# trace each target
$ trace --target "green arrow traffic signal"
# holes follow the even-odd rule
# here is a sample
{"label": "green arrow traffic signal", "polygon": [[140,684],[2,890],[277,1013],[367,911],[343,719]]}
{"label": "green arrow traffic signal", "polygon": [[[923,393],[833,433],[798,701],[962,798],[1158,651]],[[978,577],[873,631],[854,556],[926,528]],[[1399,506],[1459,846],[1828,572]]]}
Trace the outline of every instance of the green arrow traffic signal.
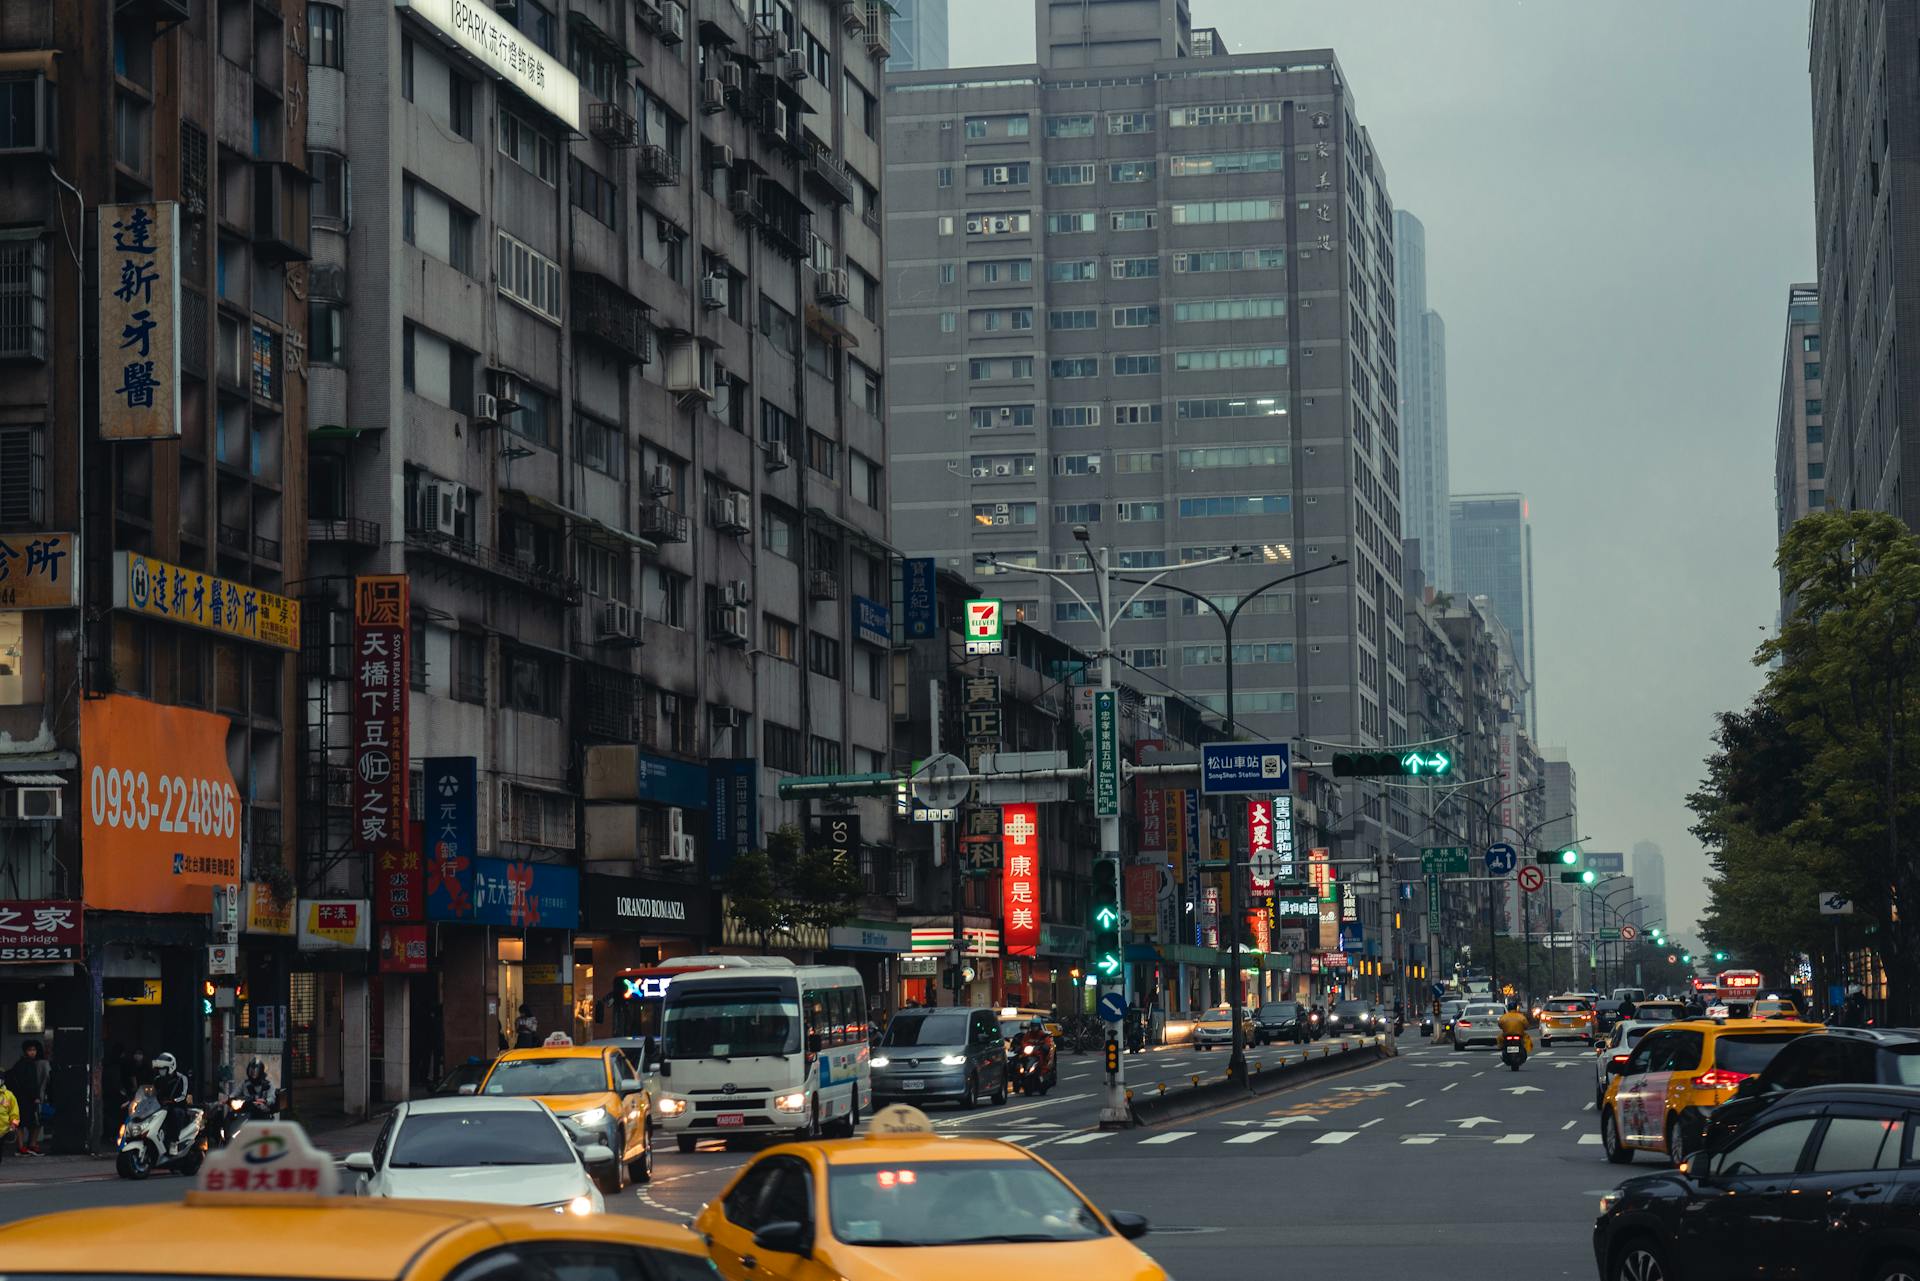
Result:
{"label": "green arrow traffic signal", "polygon": [[1451,773],[1452,758],[1444,752],[1390,749],[1385,750],[1342,752],[1332,756],[1332,772],[1335,777],[1438,776]]}
{"label": "green arrow traffic signal", "polygon": [[1122,963],[1120,957],[1112,953],[1097,954],[1093,967],[1102,975],[1108,977],[1113,977],[1118,975]]}
{"label": "green arrow traffic signal", "polygon": [[1439,752],[1424,754],[1416,750],[1407,753],[1401,757],[1401,768],[1403,773],[1413,776],[1429,775],[1434,776],[1447,774],[1451,767],[1451,759],[1446,754]]}
{"label": "green arrow traffic signal", "polygon": [[1712,958],[1717,962],[1725,962],[1728,958],[1728,954],[1724,951],[1715,951]]}

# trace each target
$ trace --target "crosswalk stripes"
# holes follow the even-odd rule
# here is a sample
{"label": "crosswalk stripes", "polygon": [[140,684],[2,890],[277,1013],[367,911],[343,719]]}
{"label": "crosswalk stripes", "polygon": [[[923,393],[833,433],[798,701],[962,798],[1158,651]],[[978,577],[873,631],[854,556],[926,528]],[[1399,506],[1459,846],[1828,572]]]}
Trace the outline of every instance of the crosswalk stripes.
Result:
{"label": "crosswalk stripes", "polygon": [[1082,1145],[1113,1137],[1112,1132],[1104,1131],[1096,1131],[1055,1140],[1055,1146]]}
{"label": "crosswalk stripes", "polygon": [[1357,1135],[1358,1131],[1331,1131],[1315,1138],[1312,1142],[1317,1145],[1343,1144]]}
{"label": "crosswalk stripes", "polygon": [[[1109,1131],[1091,1131],[1061,1135],[1033,1130],[977,1135],[1023,1146],[1084,1146],[1116,1139],[1119,1147],[1221,1144],[1243,1146],[1266,1142],[1282,1132],[1279,1128],[1262,1127],[1236,1132],[1174,1130],[1137,1136]],[[1472,1137],[1484,1141],[1489,1137],[1495,1146],[1516,1146],[1529,1143],[1539,1136],[1531,1132],[1516,1132],[1493,1136],[1459,1136],[1437,1133],[1368,1136],[1365,1128],[1350,1130],[1335,1130],[1314,1134],[1308,1145],[1337,1146],[1354,1140],[1385,1139],[1406,1146],[1430,1146],[1447,1139]],[[1600,1145],[1600,1136],[1590,1132],[1574,1136],[1579,1146]]]}
{"label": "crosswalk stripes", "polygon": [[1582,1134],[1579,1138],[1580,1145],[1601,1145],[1602,1141],[1601,1137],[1597,1134],[1587,1133],[1589,1134]]}
{"label": "crosswalk stripes", "polygon": [[1226,1144],[1238,1145],[1253,1144],[1272,1137],[1278,1131],[1272,1130],[1258,1130],[1225,1139]]}
{"label": "crosswalk stripes", "polygon": [[1534,1137],[1531,1133],[1513,1133],[1501,1136],[1495,1140],[1495,1145],[1513,1145],[1524,1144]]}
{"label": "crosswalk stripes", "polygon": [[1194,1136],[1197,1132],[1187,1131],[1173,1131],[1148,1138],[1140,1141],[1142,1146],[1169,1144]]}

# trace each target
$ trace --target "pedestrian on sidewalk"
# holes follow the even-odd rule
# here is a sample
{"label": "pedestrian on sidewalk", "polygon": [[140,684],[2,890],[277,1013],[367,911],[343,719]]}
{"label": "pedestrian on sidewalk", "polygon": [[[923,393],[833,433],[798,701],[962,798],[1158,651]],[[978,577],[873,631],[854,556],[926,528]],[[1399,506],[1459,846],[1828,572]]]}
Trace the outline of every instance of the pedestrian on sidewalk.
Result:
{"label": "pedestrian on sidewalk", "polygon": [[539,1048],[540,1044],[538,1020],[527,1003],[519,1006],[519,1016],[516,1021],[516,1038],[514,1048]]}
{"label": "pedestrian on sidewalk", "polygon": [[42,1126],[42,1106],[45,1100],[49,1066],[44,1056],[44,1044],[36,1038],[24,1041],[21,1057],[6,1074],[5,1082],[15,1099],[19,1115],[19,1152],[24,1155],[41,1155],[40,1142]]}
{"label": "pedestrian on sidewalk", "polygon": [[16,1143],[20,1142],[19,1109],[18,1102],[3,1080],[0,1080],[0,1159],[4,1158],[6,1148],[9,1143]]}

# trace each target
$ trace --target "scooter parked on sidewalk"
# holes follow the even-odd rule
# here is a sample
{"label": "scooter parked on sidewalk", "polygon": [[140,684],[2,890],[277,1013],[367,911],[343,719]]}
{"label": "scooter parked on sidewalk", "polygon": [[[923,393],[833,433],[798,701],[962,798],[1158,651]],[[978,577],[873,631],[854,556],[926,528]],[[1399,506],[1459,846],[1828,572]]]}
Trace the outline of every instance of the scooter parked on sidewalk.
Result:
{"label": "scooter parked on sidewalk", "polygon": [[186,1118],[170,1145],[163,1140],[169,1109],[156,1098],[152,1085],[142,1085],[130,1101],[119,1134],[116,1168],[121,1178],[141,1180],[154,1171],[171,1169],[190,1177],[197,1175],[205,1155],[207,1119],[205,1109],[185,1104]]}

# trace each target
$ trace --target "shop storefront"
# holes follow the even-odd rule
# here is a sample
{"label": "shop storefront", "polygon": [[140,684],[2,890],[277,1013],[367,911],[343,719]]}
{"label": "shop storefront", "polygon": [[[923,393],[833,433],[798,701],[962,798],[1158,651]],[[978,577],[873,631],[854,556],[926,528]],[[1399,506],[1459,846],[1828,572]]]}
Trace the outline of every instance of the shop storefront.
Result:
{"label": "shop storefront", "polygon": [[894,922],[855,920],[827,931],[831,954],[826,959],[832,963],[847,963],[860,972],[866,992],[869,1013],[877,1023],[891,1013],[895,996],[900,955],[911,951],[912,937],[909,928]]}
{"label": "shop storefront", "polygon": [[[80,903],[68,900],[0,900],[0,1072],[17,1062],[27,1041],[39,1041],[50,1063],[49,1098],[56,1116],[47,1123],[47,1149],[76,1152],[85,1146],[89,1076],[86,1032],[91,1001],[85,971],[84,909]],[[69,1109],[73,1115],[70,1122],[61,1114]]]}
{"label": "shop storefront", "polygon": [[1067,1014],[1086,1007],[1087,990],[1081,981],[1087,948],[1086,931],[1080,927],[1046,923],[1042,927],[1039,956],[1035,958],[1029,992],[1032,999],[1026,1003],[1036,1008],[1058,1009]]}
{"label": "shop storefront", "polygon": [[[462,866],[429,868],[427,912],[430,923],[429,961],[439,981],[436,1002],[445,1063],[456,1064],[470,1057],[487,1058],[531,1035],[541,1039],[554,1030],[571,1030],[574,1020],[573,936],[580,923],[580,875],[575,867],[529,861],[477,858]],[[519,1028],[522,1017],[532,1021],[528,1033]]]}
{"label": "shop storefront", "polygon": [[[580,910],[580,930],[573,942],[573,985],[571,1032],[577,1042],[616,1036],[609,1014],[609,1002],[622,995],[621,972],[653,966],[663,960],[705,951],[712,919],[712,892],[704,886],[656,879],[590,873],[584,876]],[[651,1035],[658,1029],[642,1028],[640,1034]]]}
{"label": "shop storefront", "polygon": [[952,965],[953,935],[951,925],[905,923],[909,931],[909,950],[901,954],[899,970],[899,998],[896,1007],[956,1004],[980,1006],[997,1006],[1004,987],[1000,932],[996,927],[971,923],[982,919],[975,917],[964,926],[965,951],[959,963],[961,986],[958,997],[942,984],[943,972]]}
{"label": "shop storefront", "polygon": [[[288,979],[288,1018],[286,1032],[289,1079],[302,1106],[312,1111],[339,1111],[358,1116],[368,1109],[372,1088],[372,1060],[378,1057],[377,993],[370,986],[370,906],[366,899],[300,899],[295,906],[296,946]],[[262,1027],[256,1010],[255,1031],[280,1031],[277,1019]]]}

